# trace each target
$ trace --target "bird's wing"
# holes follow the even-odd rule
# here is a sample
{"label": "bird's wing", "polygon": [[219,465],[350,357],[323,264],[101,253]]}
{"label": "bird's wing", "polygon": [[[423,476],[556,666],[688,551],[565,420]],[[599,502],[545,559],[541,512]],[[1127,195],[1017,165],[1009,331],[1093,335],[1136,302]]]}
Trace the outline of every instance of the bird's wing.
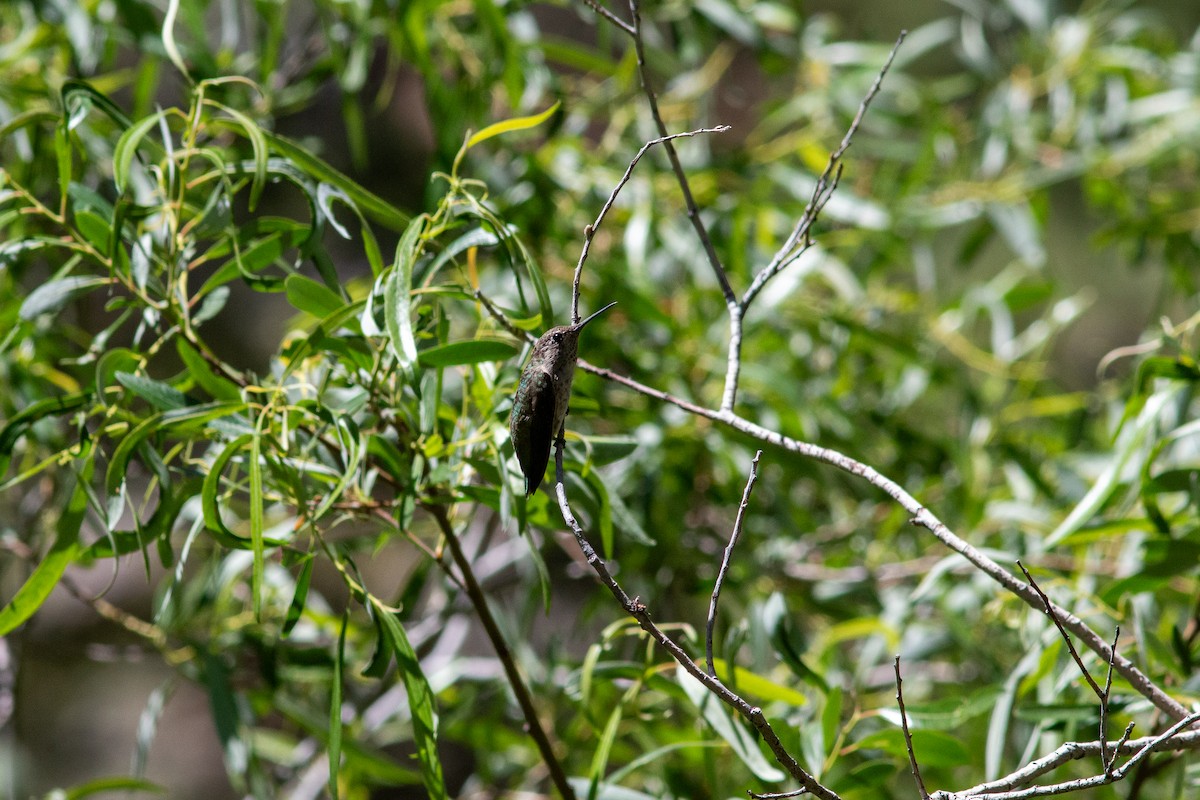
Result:
{"label": "bird's wing", "polygon": [[556,417],[556,399],[552,376],[543,372],[537,372],[530,376],[529,397],[530,401],[527,411],[528,418],[525,422],[528,432],[524,447],[513,446],[526,479],[526,495],[533,495],[542,481],[547,466],[554,433],[551,428]]}

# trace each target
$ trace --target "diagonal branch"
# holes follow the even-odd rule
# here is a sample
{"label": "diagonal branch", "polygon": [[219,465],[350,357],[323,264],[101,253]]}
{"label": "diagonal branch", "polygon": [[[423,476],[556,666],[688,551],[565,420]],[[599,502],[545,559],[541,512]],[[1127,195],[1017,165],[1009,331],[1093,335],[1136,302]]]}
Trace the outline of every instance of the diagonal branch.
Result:
{"label": "diagonal branch", "polygon": [[[738,305],[736,296],[702,219],[688,180],[677,153],[671,142],[667,141],[664,146],[685,202],[688,217],[702,245],[710,266],[720,286],[727,305],[732,312]],[[660,137],[668,137],[668,131],[659,109],[656,93],[651,86],[648,66],[646,61],[639,0],[628,0],[632,20],[633,38],[640,81]]]}
{"label": "diagonal branch", "polygon": [[706,659],[709,674],[715,676],[713,649],[713,636],[717,614],[719,595],[732,558],[733,549],[740,537],[744,525],[745,513],[748,507],[750,496],[758,476],[757,471],[762,451],[758,450],[753,458],[750,472],[728,544],[724,551],[722,561],[716,578],[711,596],[706,628]]}
{"label": "diagonal branch", "polygon": [[668,144],[677,138],[692,137],[702,134],[727,132],[730,126],[720,125],[709,128],[704,128],[660,136],[643,144],[631,161],[622,177],[610,193],[594,222],[585,227],[584,242],[574,274],[573,285],[571,322],[579,323],[580,317],[578,310],[579,288],[583,267],[590,251],[591,243],[597,231],[615,202],[618,194],[631,178],[634,169],[646,152],[655,145]]}
{"label": "diagonal branch", "polygon": [[425,507],[437,523],[458,567],[470,601],[491,642],[502,665],[509,685],[521,707],[529,734],[534,740],[554,784],[563,800],[575,800],[575,795],[547,733],[543,727],[534,705],[530,691],[499,626],[491,612],[484,592],[476,578],[470,562],[462,548],[445,505],[433,502]]}
{"label": "diagonal branch", "polygon": [[[723,424],[752,438],[794,453],[821,461],[864,479],[884,492],[910,513],[912,524],[927,529],[946,546],[961,555],[979,570],[1032,607],[1041,610],[1044,605],[1035,591],[981,551],[962,539],[897,483],[869,466],[832,449],[792,439],[730,412],[706,408],[606,369],[599,368],[580,359],[579,367],[645,395],[671,404],[691,413]],[[1073,633],[1091,650],[1107,661],[1111,659],[1115,670],[1127,680],[1134,689],[1175,721],[1189,716],[1188,709],[1161,689],[1127,658],[1115,652],[1109,643],[1078,617],[1057,605],[1051,604],[1065,628]]]}
{"label": "diagonal branch", "polygon": [[900,665],[901,657],[897,654],[894,661],[894,667],[896,687],[896,698],[899,710],[903,735],[910,764],[910,768],[913,775],[922,800],[929,800],[930,796],[920,772],[907,719],[907,715],[903,698],[901,672]]}
{"label": "diagonal branch", "polygon": [[572,512],[566,495],[563,456],[565,442],[561,431],[557,440],[555,457],[556,473],[556,497],[565,522],[572,532],[588,564],[622,607],[638,622],[639,626],[666,650],[682,669],[702,684],[706,689],[752,724],[780,764],[809,793],[822,800],[839,800],[839,795],[827,788],[805,770],[786,749],[759,707],[750,704],[723,684],[720,680],[706,672],[672,639],[655,624],[646,605],[637,598],[630,598],[618,583],[588,540]]}
{"label": "diagonal branch", "polygon": [[860,126],[871,103],[878,93],[899,49],[906,37],[908,31],[901,31],[886,60],[860,105],[856,114],[837,149],[831,153],[826,167],[818,179],[812,195],[803,213],[788,237],[769,263],[757,273],[737,305],[736,314],[731,308],[730,331],[725,382],[721,406],[723,412],[733,412],[739,381],[744,318],[751,304],[769,281],[794,262],[812,246],[811,229],[836,190],[842,174],[843,158]]}

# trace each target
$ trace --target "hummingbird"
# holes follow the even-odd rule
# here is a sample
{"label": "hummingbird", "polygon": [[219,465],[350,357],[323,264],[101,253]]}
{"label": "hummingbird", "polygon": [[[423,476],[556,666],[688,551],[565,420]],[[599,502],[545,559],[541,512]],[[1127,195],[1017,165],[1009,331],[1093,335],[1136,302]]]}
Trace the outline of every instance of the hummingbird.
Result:
{"label": "hummingbird", "polygon": [[526,496],[532,495],[541,483],[548,463],[551,445],[562,429],[565,420],[577,358],[579,334],[588,323],[617,303],[613,302],[575,324],[551,328],[534,342],[531,358],[521,374],[514,398],[510,420],[510,435],[519,464],[524,475]]}

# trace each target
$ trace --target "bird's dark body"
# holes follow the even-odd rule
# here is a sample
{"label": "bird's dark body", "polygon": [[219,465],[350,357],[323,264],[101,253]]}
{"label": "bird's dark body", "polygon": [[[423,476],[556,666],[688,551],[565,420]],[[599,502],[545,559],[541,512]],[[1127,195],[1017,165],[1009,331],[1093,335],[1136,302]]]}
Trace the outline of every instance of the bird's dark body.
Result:
{"label": "bird's dark body", "polygon": [[525,478],[526,495],[532,495],[543,479],[553,441],[562,429],[567,413],[572,382],[577,361],[579,335],[584,326],[615,303],[603,308],[576,324],[551,328],[536,341],[529,361],[521,375],[514,398],[510,422],[510,433],[516,455]]}

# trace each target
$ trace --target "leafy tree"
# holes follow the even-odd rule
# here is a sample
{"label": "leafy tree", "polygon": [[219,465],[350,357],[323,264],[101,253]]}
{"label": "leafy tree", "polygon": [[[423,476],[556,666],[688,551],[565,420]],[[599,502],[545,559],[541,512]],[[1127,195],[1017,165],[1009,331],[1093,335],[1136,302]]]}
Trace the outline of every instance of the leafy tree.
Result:
{"label": "leafy tree", "polygon": [[[1197,240],[1200,36],[1143,8],[1101,1],[1069,14],[1049,4],[961,3],[902,35],[859,39],[839,17],[756,0],[648,3],[154,4],[13,3],[0,8],[0,319],[0,542],[7,554],[0,624],[16,711],[5,722],[17,794],[153,791],[171,778],[152,750],[179,685],[205,693],[231,797],[498,796],[522,790],[571,797],[711,797],[806,790],[819,797],[1189,796],[1195,789],[1197,639]],[[79,658],[88,640],[46,617],[59,586],[175,676],[145,699],[128,775],[61,780],[31,748],[37,660],[56,636]],[[507,437],[512,395],[533,336],[614,300],[619,306],[589,327],[554,478],[526,499]],[[99,573],[147,592],[140,609],[86,583]]]}

